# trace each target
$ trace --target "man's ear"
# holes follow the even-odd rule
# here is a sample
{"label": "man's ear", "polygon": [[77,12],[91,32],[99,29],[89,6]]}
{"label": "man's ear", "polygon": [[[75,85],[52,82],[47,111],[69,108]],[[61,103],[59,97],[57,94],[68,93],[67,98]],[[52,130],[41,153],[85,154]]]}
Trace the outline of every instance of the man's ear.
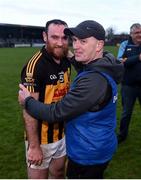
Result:
{"label": "man's ear", "polygon": [[47,42],[47,34],[44,30],[43,33],[42,32],[44,42]]}
{"label": "man's ear", "polygon": [[102,40],[98,40],[97,45],[97,50],[98,52],[102,50],[100,49],[103,49],[104,45],[104,41]]}

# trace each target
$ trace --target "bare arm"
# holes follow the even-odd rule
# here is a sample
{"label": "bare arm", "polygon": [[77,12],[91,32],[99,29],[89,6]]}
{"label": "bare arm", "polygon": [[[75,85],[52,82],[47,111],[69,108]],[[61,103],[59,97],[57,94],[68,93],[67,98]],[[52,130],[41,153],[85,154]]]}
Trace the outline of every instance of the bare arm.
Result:
{"label": "bare arm", "polygon": [[[38,122],[34,120],[34,118],[29,115],[26,111],[27,110],[23,110],[23,114],[25,126],[26,131],[27,135],[28,143],[28,151],[27,153],[28,157],[28,161],[32,164],[36,164],[40,165],[43,159],[43,156],[42,151],[40,147],[40,144],[38,136],[38,124],[37,124]],[[31,93],[31,94],[34,98],[38,100],[39,94],[40,93]]]}

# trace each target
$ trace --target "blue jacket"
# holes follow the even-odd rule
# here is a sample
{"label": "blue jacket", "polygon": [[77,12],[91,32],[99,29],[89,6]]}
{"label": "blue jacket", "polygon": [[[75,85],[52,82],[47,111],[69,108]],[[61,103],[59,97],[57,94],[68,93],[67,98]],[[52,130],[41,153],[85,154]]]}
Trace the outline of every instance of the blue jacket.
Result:
{"label": "blue jacket", "polygon": [[124,64],[124,66],[125,70],[123,79],[122,83],[125,85],[134,86],[141,86],[141,61],[139,59],[139,55],[141,52],[141,44],[138,46],[134,44],[131,38],[128,39],[130,40],[127,40],[121,43],[118,53],[118,59],[127,58],[127,59]]}
{"label": "blue jacket", "polygon": [[[112,97],[110,102],[101,110],[96,112],[92,112],[88,111],[77,117],[72,119],[71,121],[67,122],[66,127],[66,141],[67,153],[68,157],[79,164],[90,165],[103,163],[110,160],[112,157],[117,147],[117,141],[115,133],[116,121],[116,108],[117,90],[117,86],[114,80],[108,75],[104,73],[99,73],[103,76],[108,80],[112,88]],[[88,73],[93,73],[90,71],[86,71],[79,74],[76,79],[78,80],[81,76],[85,76]],[[73,87],[71,88],[75,88],[75,82],[74,80]]]}

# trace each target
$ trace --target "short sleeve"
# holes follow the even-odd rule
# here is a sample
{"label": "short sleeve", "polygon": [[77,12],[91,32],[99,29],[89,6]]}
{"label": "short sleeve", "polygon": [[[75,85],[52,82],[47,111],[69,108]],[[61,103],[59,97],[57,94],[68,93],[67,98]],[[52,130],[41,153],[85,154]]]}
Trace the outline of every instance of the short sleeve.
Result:
{"label": "short sleeve", "polygon": [[36,62],[35,64],[30,63],[32,62],[30,60],[23,68],[21,74],[21,82],[29,91],[33,93],[35,92],[39,92],[40,90],[41,78],[42,80],[41,75],[41,67],[39,63],[40,62]]}

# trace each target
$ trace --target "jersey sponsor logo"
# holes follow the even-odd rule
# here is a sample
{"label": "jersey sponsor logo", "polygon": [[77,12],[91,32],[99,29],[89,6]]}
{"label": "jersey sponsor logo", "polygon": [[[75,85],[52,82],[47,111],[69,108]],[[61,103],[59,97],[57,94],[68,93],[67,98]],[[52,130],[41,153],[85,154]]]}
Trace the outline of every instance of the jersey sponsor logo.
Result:
{"label": "jersey sponsor logo", "polygon": [[68,92],[69,86],[64,87],[63,89],[59,89],[55,90],[53,98],[53,102],[59,101],[64,95]]}

